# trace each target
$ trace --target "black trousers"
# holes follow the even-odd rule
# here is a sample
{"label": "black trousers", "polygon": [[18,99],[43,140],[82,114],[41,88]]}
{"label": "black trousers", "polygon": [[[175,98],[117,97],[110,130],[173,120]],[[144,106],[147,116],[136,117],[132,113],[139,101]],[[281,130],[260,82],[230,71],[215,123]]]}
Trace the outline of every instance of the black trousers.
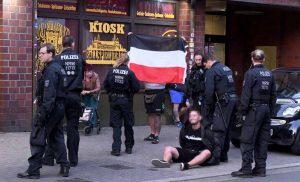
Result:
{"label": "black trousers", "polygon": [[[269,106],[265,105],[260,105],[251,109],[248,113],[245,121],[242,127],[241,140],[242,164],[242,171],[247,172],[251,172],[252,170],[253,156],[255,161],[255,170],[258,172],[266,172],[266,165],[268,145],[268,141],[270,137],[270,113]],[[252,155],[254,151],[254,156]]]}
{"label": "black trousers", "polygon": [[[78,129],[79,125],[79,119],[81,111],[81,102],[80,93],[73,92],[69,92],[66,97],[64,105],[65,105],[65,113],[67,120],[67,144],[69,160],[71,164],[73,164],[77,165],[78,161],[78,156],[79,144],[80,138]],[[45,152],[44,159],[42,159],[51,163],[54,159],[54,154],[53,149],[52,151],[48,144]]]}
{"label": "black trousers", "polygon": [[[219,151],[216,154],[215,158],[218,160],[222,159],[220,158],[226,159],[228,151],[229,151],[230,145],[229,131],[231,122],[233,119],[235,115],[237,101],[236,99],[232,99],[226,104],[222,104],[221,102],[221,106],[222,112],[219,107],[216,104],[215,109],[212,117],[212,129],[214,136],[216,147],[219,148],[215,151]],[[222,118],[222,114],[223,112],[223,116]]]}
{"label": "black trousers", "polygon": [[120,150],[122,142],[121,139],[122,132],[121,128],[123,124],[123,119],[124,121],[125,135],[125,144],[126,148],[132,148],[134,145],[134,134],[133,127],[135,122],[134,120],[133,107],[133,103],[131,99],[125,97],[119,98],[115,97],[117,98],[111,98],[110,103],[110,125],[113,129],[113,138],[112,149],[115,150]]}
{"label": "black trousers", "polygon": [[[47,135],[48,136],[43,139],[46,140],[49,147],[54,153],[56,160],[56,162],[62,166],[69,166],[69,163],[67,159],[66,145],[65,145],[63,129],[62,120],[64,116],[64,106],[62,102],[60,103],[56,103],[54,110],[52,114],[50,114],[50,118],[47,119],[45,126]],[[29,164],[28,170],[27,170],[29,174],[40,174],[39,170],[42,166],[42,158],[45,151],[46,146],[30,145],[31,152],[31,156],[28,160]]]}

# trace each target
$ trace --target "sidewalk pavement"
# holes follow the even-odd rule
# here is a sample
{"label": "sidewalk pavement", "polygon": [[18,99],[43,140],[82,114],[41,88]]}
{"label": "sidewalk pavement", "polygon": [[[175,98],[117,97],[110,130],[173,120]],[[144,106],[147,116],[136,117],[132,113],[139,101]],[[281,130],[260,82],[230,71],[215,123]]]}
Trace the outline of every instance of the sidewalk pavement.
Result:
{"label": "sidewalk pavement", "polygon": [[[170,181],[184,181],[196,179],[208,179],[211,177],[226,175],[228,176],[231,172],[239,169],[241,164],[241,157],[240,150],[232,146],[229,155],[229,162],[218,166],[204,167],[188,170],[183,172],[179,170],[179,164],[173,164],[171,168],[163,169],[154,168],[151,164],[151,159],[162,157],[163,148],[168,145],[179,146],[178,139],[179,129],[174,126],[163,126],[160,138],[160,143],[155,145],[148,142],[143,141],[143,138],[149,135],[149,126],[139,126],[134,128],[135,134],[135,145],[133,150],[133,154],[129,155],[124,152],[125,148],[123,144],[122,149],[121,157],[110,156],[112,137],[112,128],[102,128],[100,134],[88,136],[81,135],[79,158],[79,164],[76,168],[71,168],[69,178],[63,178],[58,175],[59,169],[58,165],[52,167],[44,166],[41,170],[41,178],[43,182],[86,182],[111,181],[109,182],[120,181],[124,182],[153,181],[161,182]],[[28,165],[27,160],[30,154],[29,141],[29,133],[0,133],[0,154],[1,158],[0,173],[0,181],[6,182],[23,181],[37,181],[35,180],[16,179],[16,173],[25,171]],[[270,151],[268,161],[268,169],[274,169],[295,166],[300,166],[300,158],[286,151]]]}

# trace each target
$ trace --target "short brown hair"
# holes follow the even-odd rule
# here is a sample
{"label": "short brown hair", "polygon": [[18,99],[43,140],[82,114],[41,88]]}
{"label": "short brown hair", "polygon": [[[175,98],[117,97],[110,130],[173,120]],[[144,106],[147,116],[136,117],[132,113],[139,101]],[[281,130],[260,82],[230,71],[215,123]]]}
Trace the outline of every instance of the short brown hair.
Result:
{"label": "short brown hair", "polygon": [[41,45],[40,49],[44,47],[46,47],[47,51],[47,53],[52,53],[52,57],[56,56],[55,55],[55,47],[50,43],[45,43]]}

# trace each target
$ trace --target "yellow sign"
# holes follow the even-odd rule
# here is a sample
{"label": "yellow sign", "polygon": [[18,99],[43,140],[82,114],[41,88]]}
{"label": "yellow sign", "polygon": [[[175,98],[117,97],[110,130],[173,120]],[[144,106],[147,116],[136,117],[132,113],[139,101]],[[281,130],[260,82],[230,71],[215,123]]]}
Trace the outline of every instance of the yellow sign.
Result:
{"label": "yellow sign", "polygon": [[110,23],[106,23],[95,21],[93,22],[89,22],[89,32],[94,33],[100,33],[121,34],[125,34],[124,29],[125,25],[123,24]]}
{"label": "yellow sign", "polygon": [[55,3],[42,3],[38,2],[38,9],[56,10],[63,11],[77,11],[77,9],[76,5],[71,4]]}
{"label": "yellow sign", "polygon": [[70,30],[66,27],[65,26],[60,24],[60,23],[50,21],[46,23],[41,23],[38,28],[37,34],[37,38],[38,40],[41,44],[45,43],[49,43],[53,44],[56,50],[56,54],[60,54],[63,49],[62,43],[62,39],[65,35],[69,35],[70,34]]}
{"label": "yellow sign", "polygon": [[100,39],[100,35],[98,33],[98,35],[87,48],[86,53],[87,51],[86,58],[86,62],[90,64],[114,64],[117,59],[119,58],[122,53],[126,52],[126,49],[121,45],[119,40],[116,36],[116,33],[114,36],[111,41],[104,41]]}
{"label": "yellow sign", "polygon": [[160,18],[171,19],[175,19],[175,15],[172,13],[159,13],[149,12],[137,11],[137,16],[143,17],[156,18]]}

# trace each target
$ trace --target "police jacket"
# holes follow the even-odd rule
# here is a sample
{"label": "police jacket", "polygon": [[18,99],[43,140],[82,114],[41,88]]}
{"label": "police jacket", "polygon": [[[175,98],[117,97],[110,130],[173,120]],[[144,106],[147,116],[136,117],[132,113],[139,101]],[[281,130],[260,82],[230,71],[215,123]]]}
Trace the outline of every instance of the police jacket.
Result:
{"label": "police jacket", "polygon": [[235,87],[232,73],[231,69],[223,64],[219,63],[221,62],[216,61],[212,66],[211,68],[206,71],[205,78],[205,87],[204,102],[206,106],[210,106],[211,107],[215,104],[216,100],[216,97],[215,92],[220,99],[225,94],[235,94]]}
{"label": "police jacket", "polygon": [[51,62],[47,63],[47,64],[42,72],[42,76],[39,78],[37,86],[36,94],[37,100],[37,104],[40,112],[45,115],[49,115],[53,110],[57,101],[62,100],[65,98],[66,90],[66,74],[64,70],[60,64],[57,61],[53,60]]}
{"label": "police jacket", "polygon": [[274,114],[274,110],[276,102],[276,87],[275,83],[274,78],[271,72],[265,68],[262,64],[261,64],[253,66],[250,70],[249,70],[245,73],[244,78],[243,88],[241,98],[241,104],[239,109],[242,114],[246,114],[251,104],[265,104],[269,105],[271,113],[272,114]]}
{"label": "police jacket", "polygon": [[180,145],[183,149],[198,151],[203,151],[201,150],[207,149],[213,152],[215,143],[214,142],[213,134],[209,127],[204,127],[204,125],[200,125],[202,126],[197,130],[194,130],[189,122],[188,120],[180,131],[179,141]]}
{"label": "police jacket", "polygon": [[138,80],[133,72],[129,69],[127,65],[122,64],[119,67],[111,69],[108,73],[104,81],[104,87],[106,91],[110,94],[114,94],[112,93],[119,94],[123,94],[127,95],[138,92],[140,88],[140,85]]}
{"label": "police jacket", "polygon": [[205,71],[206,71],[204,67],[203,66],[199,66],[195,65],[191,68],[191,72],[188,76],[185,83],[186,87],[186,93],[188,97],[192,96],[192,97],[201,95],[204,93],[205,87]]}
{"label": "police jacket", "polygon": [[67,90],[70,92],[81,92],[83,88],[82,82],[84,73],[83,70],[83,64],[84,60],[81,55],[77,54],[72,48],[67,48],[63,50],[61,54],[56,56],[56,58],[65,70],[66,71],[67,79]]}

